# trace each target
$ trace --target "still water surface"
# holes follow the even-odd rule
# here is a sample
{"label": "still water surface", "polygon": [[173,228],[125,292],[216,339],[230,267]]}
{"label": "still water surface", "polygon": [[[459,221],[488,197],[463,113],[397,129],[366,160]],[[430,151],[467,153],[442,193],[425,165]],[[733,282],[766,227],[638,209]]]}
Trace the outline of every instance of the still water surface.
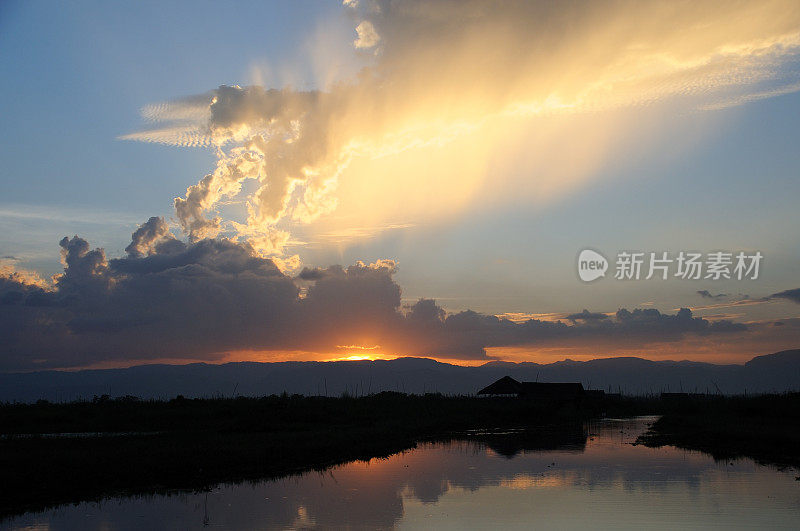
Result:
{"label": "still water surface", "polygon": [[653,418],[592,422],[578,441],[573,437],[551,450],[531,449],[531,445],[468,440],[429,444],[383,459],[349,463],[320,472],[253,484],[221,485],[207,493],[113,499],[100,503],[86,503],[23,516],[0,524],[1,528],[26,529],[277,529],[344,528],[393,529],[591,529],[800,529],[800,481],[795,480],[798,471],[780,471],[745,460],[716,462],[707,454],[670,448],[652,449],[631,444]]}

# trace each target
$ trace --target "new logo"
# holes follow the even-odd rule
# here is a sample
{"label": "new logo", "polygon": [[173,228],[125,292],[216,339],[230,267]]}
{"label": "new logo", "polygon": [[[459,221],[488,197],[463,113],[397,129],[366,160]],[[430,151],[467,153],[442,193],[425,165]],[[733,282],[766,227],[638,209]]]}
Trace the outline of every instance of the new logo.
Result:
{"label": "new logo", "polygon": [[590,282],[604,276],[608,268],[608,262],[605,257],[597,252],[590,249],[585,249],[580,252],[578,259],[578,274],[581,280],[585,282]]}

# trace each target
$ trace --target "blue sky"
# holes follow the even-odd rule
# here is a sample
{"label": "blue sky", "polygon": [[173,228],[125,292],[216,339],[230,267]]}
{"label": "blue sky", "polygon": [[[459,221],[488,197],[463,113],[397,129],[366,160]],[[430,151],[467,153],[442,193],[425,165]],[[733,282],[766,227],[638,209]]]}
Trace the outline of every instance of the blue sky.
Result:
{"label": "blue sky", "polygon": [[[337,25],[346,30],[347,20],[337,5],[314,2],[241,3],[234,9],[204,1],[187,5],[144,2],[135,4],[12,2],[2,10],[0,74],[7,81],[0,90],[6,105],[1,132],[3,209],[47,213],[53,220],[2,220],[21,233],[2,235],[4,254],[19,255],[33,266],[51,273],[59,269],[55,244],[62,235],[78,232],[113,253],[122,251],[135,224],[154,214],[170,216],[171,200],[211,167],[214,157],[208,149],[177,148],[120,141],[117,137],[139,126],[138,110],[147,103],[206,91],[222,84],[249,84],[254,66],[268,65],[278,72],[292,57],[304,62],[303,47],[319,25]],[[499,291],[524,294],[512,303],[517,310],[536,303],[535,292],[549,284],[568,289],[575,277],[571,269],[573,255],[585,245],[612,252],[622,248],[651,250],[759,248],[768,253],[765,291],[779,288],[797,274],[798,251],[796,199],[800,194],[800,153],[795,148],[800,96],[791,94],[721,111],[670,117],[657,133],[657,140],[632,145],[625,158],[608,162],[593,182],[544,209],[510,201],[504,210],[477,211],[456,223],[387,235],[357,244],[341,253],[321,252],[318,261],[395,258],[401,262],[399,277],[410,295],[462,296],[482,310],[501,311],[499,305],[481,302]],[[25,230],[35,233],[35,249],[22,244]],[[495,264],[492,258],[515,263],[511,278],[502,263]],[[314,86],[311,72],[299,83]],[[103,217],[103,223],[80,222]]]}
{"label": "blue sky", "polygon": [[[19,247],[20,234],[2,237],[8,255],[36,253],[35,266],[53,272],[59,261],[53,247],[60,235],[79,232],[112,250],[122,251],[133,228],[152,214],[169,215],[172,198],[184,191],[188,183],[208,170],[214,154],[200,150],[176,149],[120,141],[116,138],[139,124],[138,110],[146,103],[163,99],[165,94],[180,95],[204,91],[224,83],[247,82],[251,63],[293,52],[308,21],[308,9],[288,10],[286,4],[269,6],[274,15],[256,17],[242,17],[241,10],[221,10],[212,3],[198,3],[191,8],[154,2],[112,6],[105,2],[85,3],[10,3],[2,12],[0,71],[7,82],[2,89],[2,96],[13,103],[5,108],[2,132],[4,206],[42,206],[56,213],[64,211],[71,220],[42,224],[29,221],[17,230],[37,230],[37,251]],[[89,211],[107,215],[108,223],[83,224],[79,222]]]}
{"label": "blue sky", "polygon": [[[293,248],[308,267],[389,258],[400,262],[395,278],[407,299],[434,297],[449,310],[473,309],[487,313],[601,311],[648,305],[667,311],[682,306],[702,306],[697,289],[759,297],[796,287],[800,266],[800,210],[800,151],[796,148],[800,111],[800,92],[784,94],[708,112],[672,101],[598,113],[607,116],[609,147],[577,185],[547,201],[533,200],[542,168],[536,151],[527,150],[542,120],[523,121],[508,138],[492,145],[475,198],[450,215],[433,219],[410,217],[408,227],[390,229],[342,244]],[[258,80],[278,89],[288,83],[299,89],[323,89],[320,73],[344,80],[372,59],[351,52],[357,21],[335,2],[241,2],[229,7],[210,2],[139,2],[127,4],[100,2],[11,2],[0,7],[0,96],[5,102],[0,130],[0,256],[15,257],[14,265],[50,275],[61,270],[57,243],[63,236],[78,234],[113,257],[122,255],[134,229],[152,215],[174,218],[172,201],[213,168],[217,157],[212,148],[190,148],[118,139],[143,127],[139,111],[147,104],[210,91],[222,85],[249,85]],[[766,256],[760,280],[752,282],[659,281],[621,282],[608,278],[588,286],[579,281],[574,270],[576,253],[588,246],[612,256],[619,250],[666,251],[760,250]],[[582,158],[589,141],[576,134],[550,147],[556,162]],[[787,301],[749,309],[746,318],[799,317],[796,305]],[[319,56],[320,43],[331,48],[328,56]],[[790,63],[787,77],[799,76]],[[593,134],[602,134],[602,126],[593,125]]]}

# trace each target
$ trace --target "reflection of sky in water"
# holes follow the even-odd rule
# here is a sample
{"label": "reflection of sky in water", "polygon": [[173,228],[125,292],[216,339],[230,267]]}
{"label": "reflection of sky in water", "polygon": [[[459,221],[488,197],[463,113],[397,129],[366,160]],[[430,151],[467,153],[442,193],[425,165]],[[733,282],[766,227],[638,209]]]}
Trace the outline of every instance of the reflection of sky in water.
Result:
{"label": "reflection of sky in water", "polygon": [[369,528],[560,528],[606,527],[621,528],[796,528],[800,518],[800,482],[795,481],[795,474],[759,466],[748,460],[716,463],[707,455],[670,448],[654,449],[629,445],[644,427],[644,421],[591,423],[586,448],[548,451],[523,451],[510,459],[481,444],[465,441],[426,445],[388,458],[347,464],[329,470],[262,483],[219,487],[208,493],[111,500],[100,504],[90,503],[21,517],[1,525],[45,529],[170,529],[201,528],[206,517],[209,526],[227,529],[364,527]]}

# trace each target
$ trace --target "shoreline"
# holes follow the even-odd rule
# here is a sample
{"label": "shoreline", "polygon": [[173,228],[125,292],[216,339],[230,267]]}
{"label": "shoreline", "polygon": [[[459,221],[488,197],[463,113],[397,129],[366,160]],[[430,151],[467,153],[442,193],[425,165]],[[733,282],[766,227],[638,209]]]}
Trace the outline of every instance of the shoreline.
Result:
{"label": "shoreline", "polygon": [[[584,420],[596,415],[594,404],[540,404],[516,399],[404,395],[397,393],[384,393],[359,398],[331,398],[292,396],[205,400],[138,401],[112,400],[89,403],[14,405],[0,405],[0,466],[4,471],[4,484],[0,488],[0,518],[74,502],[99,500],[118,495],[150,494],[175,490],[202,490],[219,483],[263,480],[311,470],[320,470],[345,462],[386,456],[415,447],[418,442],[452,439],[474,429],[490,431],[470,438],[492,438],[496,429],[524,429],[517,437],[523,444],[549,446],[573,436]],[[98,436],[74,436],[78,434],[102,434]]]}
{"label": "shoreline", "polygon": [[784,469],[789,468],[800,471],[800,392],[783,395],[769,395],[750,397],[721,397],[712,401],[702,402],[691,408],[685,405],[665,413],[651,426],[649,431],[638,438],[637,443],[650,447],[671,446],[704,452],[719,461],[741,458],[749,458],[760,464]]}
{"label": "shoreline", "polygon": [[[217,484],[268,480],[325,468],[352,461],[384,457],[416,447],[419,443],[461,439],[480,440],[508,457],[527,449],[583,448],[586,442],[586,421],[661,414],[649,431],[634,442],[648,446],[670,445],[699,450],[718,458],[740,455],[771,464],[800,465],[800,394],[758,397],[717,397],[666,399],[624,397],[576,402],[541,402],[511,398],[486,398],[382,393],[363,397],[322,398],[284,395],[258,398],[139,401],[124,399],[62,404],[0,405],[0,464],[6,478],[0,490],[0,521],[27,512],[38,512],[64,504],[131,496],[205,490]],[[731,425],[752,433],[752,418],[774,427],[773,436],[739,440],[739,446],[725,447],[726,438],[736,436]],[[764,452],[772,443],[783,454]],[[708,426],[729,427],[711,435]]]}

